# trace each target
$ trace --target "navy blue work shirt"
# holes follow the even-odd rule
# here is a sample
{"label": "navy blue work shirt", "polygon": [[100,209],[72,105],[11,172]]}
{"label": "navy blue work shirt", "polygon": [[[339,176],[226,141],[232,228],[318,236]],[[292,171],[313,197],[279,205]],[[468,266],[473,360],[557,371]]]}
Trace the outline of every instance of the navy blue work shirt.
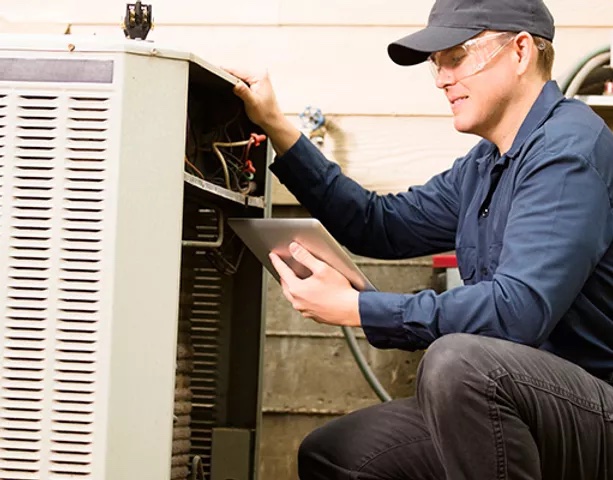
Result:
{"label": "navy blue work shirt", "polygon": [[344,245],[356,254],[383,259],[407,258],[455,249],[464,285],[439,294],[429,289],[416,294],[360,292],[359,309],[362,326],[370,343],[378,348],[422,349],[443,335],[459,332],[491,336],[545,349],[577,364],[600,378],[610,379],[613,369],[613,135],[602,119],[581,101],[565,99],[555,82],[548,82],[526,117],[509,151],[501,156],[495,145],[483,139],[465,156],[456,160],[452,167],[424,184],[401,193],[381,196],[366,190],[341,173],[339,166],[325,158],[304,135],[285,155],[278,157],[270,168],[295,196]]}

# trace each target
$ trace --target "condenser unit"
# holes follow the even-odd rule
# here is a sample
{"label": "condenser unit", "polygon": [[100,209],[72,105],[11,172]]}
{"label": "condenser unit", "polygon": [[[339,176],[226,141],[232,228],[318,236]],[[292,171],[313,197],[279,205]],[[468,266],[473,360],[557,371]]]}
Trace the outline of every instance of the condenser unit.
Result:
{"label": "condenser unit", "polygon": [[108,42],[92,38],[14,36],[0,39],[0,480],[166,480],[171,479],[244,480],[255,478],[259,419],[264,277],[259,264],[225,226],[229,216],[266,217],[268,145],[233,94],[234,77],[192,55],[143,41]]}

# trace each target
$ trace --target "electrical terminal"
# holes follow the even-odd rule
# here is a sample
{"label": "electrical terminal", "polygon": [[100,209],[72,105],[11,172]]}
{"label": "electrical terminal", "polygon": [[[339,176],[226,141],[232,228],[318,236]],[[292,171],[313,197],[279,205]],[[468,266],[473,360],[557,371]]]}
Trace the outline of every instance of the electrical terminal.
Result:
{"label": "electrical terminal", "polygon": [[146,5],[137,0],[135,3],[126,5],[126,11],[122,26],[124,33],[127,38],[145,40],[149,32],[153,28],[152,5]]}

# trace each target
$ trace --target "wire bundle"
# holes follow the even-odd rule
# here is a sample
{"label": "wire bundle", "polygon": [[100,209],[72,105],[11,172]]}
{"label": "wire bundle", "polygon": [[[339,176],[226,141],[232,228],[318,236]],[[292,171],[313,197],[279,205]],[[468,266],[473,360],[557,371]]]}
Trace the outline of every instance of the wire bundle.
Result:
{"label": "wire bundle", "polygon": [[[242,124],[248,124],[242,116],[244,112],[240,108],[228,118],[228,109],[223,110],[215,115],[210,111],[204,111],[202,104],[212,102],[211,98],[206,102],[201,100],[197,102],[193,101],[190,105],[187,121],[187,132],[185,160],[186,170],[203,179],[232,191],[240,192],[245,195],[253,193],[257,187],[255,180],[256,169],[250,157],[253,148],[258,146],[266,140],[266,136],[258,133],[245,134]],[[223,112],[227,118],[220,118]]]}

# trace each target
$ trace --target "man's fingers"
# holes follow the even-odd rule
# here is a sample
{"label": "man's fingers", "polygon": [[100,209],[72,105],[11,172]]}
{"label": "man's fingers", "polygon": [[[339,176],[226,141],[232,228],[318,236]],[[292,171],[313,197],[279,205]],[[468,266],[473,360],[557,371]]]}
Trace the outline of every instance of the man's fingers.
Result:
{"label": "man's fingers", "polygon": [[298,278],[290,267],[275,253],[271,252],[269,255],[270,260],[281,279],[284,283],[290,282]]}
{"label": "man's fingers", "polygon": [[235,94],[245,102],[250,101],[253,95],[249,85],[254,83],[259,79],[256,75],[245,70],[238,69],[234,68],[225,67],[221,67],[226,71],[239,79],[239,82],[235,86],[233,90]]}
{"label": "man's fingers", "polygon": [[286,299],[287,299],[293,307],[295,303],[295,300],[292,294],[290,293],[289,288],[287,284],[284,280],[281,279],[281,282],[282,292]]}
{"label": "man's fingers", "polygon": [[230,67],[225,67],[220,67],[229,73],[234,76],[248,83],[252,83],[257,80],[257,76],[253,73],[246,70]]}
{"label": "man's fingers", "polygon": [[242,100],[247,103],[252,98],[253,94],[249,87],[241,80],[235,86],[233,90],[236,95]]}
{"label": "man's fingers", "polygon": [[308,268],[311,272],[315,272],[320,270],[326,264],[312,255],[308,250],[296,242],[292,242],[289,247],[289,250],[293,258]]}

